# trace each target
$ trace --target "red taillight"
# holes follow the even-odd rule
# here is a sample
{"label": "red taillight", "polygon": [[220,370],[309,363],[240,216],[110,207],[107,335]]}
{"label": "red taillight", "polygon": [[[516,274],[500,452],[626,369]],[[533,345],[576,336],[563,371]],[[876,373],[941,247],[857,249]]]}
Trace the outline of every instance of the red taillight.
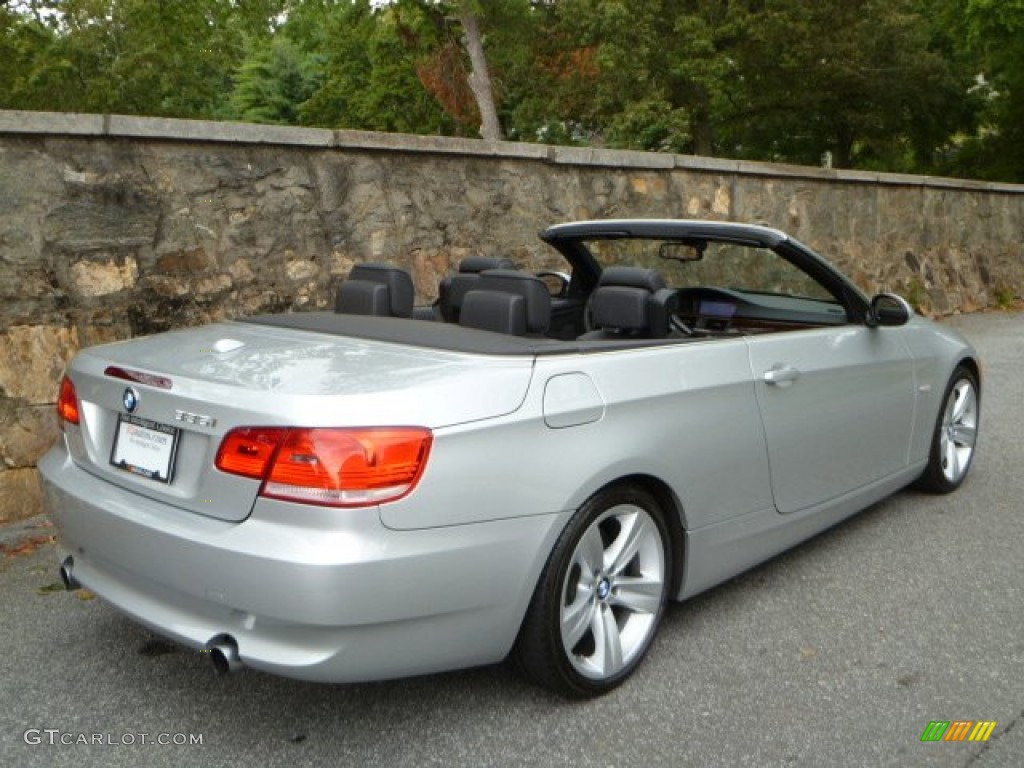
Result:
{"label": "red taillight", "polygon": [[66,423],[80,425],[80,416],[79,405],[76,390],[74,385],[70,378],[65,375],[61,381],[57,405],[57,411],[62,426]]}
{"label": "red taillight", "polygon": [[239,428],[228,432],[221,444],[215,462],[216,467],[225,472],[263,480],[276,450],[287,430],[282,428]]}
{"label": "red taillight", "polygon": [[432,433],[425,428],[400,427],[396,428],[313,428],[309,429],[245,428],[233,430],[226,435],[217,454],[216,467],[223,471],[263,480],[261,495],[271,498],[330,506],[361,506],[393,501],[409,493],[418,481],[426,462],[432,440]]}

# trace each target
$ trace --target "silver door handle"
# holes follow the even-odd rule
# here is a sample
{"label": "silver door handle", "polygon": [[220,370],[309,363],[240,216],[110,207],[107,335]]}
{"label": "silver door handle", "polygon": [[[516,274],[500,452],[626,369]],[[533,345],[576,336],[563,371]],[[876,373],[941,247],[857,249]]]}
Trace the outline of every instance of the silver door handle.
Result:
{"label": "silver door handle", "polygon": [[787,386],[799,378],[800,374],[800,370],[792,366],[778,365],[764,373],[763,378],[769,385],[778,386]]}

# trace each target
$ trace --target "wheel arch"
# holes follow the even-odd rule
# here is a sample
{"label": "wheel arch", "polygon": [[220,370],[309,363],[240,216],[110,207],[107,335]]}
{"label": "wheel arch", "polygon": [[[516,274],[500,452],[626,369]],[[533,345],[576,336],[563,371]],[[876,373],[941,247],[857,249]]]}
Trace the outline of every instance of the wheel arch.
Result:
{"label": "wheel arch", "polygon": [[954,369],[959,366],[964,366],[968,368],[974,376],[977,383],[980,397],[982,382],[982,368],[979,362],[975,357],[969,356],[965,356],[957,361],[956,365],[953,366]]}

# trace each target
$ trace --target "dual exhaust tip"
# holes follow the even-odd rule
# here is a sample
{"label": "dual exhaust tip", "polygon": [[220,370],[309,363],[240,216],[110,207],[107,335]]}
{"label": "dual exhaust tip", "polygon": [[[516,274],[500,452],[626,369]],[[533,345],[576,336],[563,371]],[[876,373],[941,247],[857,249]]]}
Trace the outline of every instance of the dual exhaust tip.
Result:
{"label": "dual exhaust tip", "polygon": [[[210,655],[215,670],[218,675],[225,675],[240,669],[243,665],[239,655],[237,641],[231,636],[227,634],[221,634],[214,637],[208,642],[206,650]],[[66,590],[73,591],[80,589],[83,585],[74,577],[74,558],[69,555],[63,561],[59,569],[60,577]]]}
{"label": "dual exhaust tip", "polygon": [[239,655],[237,641],[229,635],[223,634],[211,639],[207,645],[207,650],[210,654],[215,671],[219,675],[226,675],[240,669],[243,665]]}
{"label": "dual exhaust tip", "polygon": [[59,569],[60,577],[64,586],[67,591],[74,591],[81,588],[81,585],[73,575],[74,561],[73,556],[67,556],[63,561]]}

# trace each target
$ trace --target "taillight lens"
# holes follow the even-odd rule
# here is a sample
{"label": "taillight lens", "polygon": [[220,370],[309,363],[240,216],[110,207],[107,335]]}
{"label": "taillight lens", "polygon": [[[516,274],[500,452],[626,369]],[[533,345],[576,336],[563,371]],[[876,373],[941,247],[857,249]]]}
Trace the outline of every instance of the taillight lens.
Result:
{"label": "taillight lens", "polygon": [[221,444],[215,462],[216,467],[222,471],[261,480],[265,477],[268,468],[276,450],[287,430],[282,428],[239,428],[228,432]]}
{"label": "taillight lens", "polygon": [[60,385],[57,406],[58,415],[62,428],[65,423],[80,425],[80,417],[79,404],[76,389],[69,377],[65,375],[62,380]]}
{"label": "taillight lens", "polygon": [[230,431],[222,442],[215,463],[221,471],[262,480],[261,496],[326,506],[363,506],[393,501],[411,492],[423,471],[432,441],[432,433],[426,428],[400,427],[396,428],[241,428]]}

